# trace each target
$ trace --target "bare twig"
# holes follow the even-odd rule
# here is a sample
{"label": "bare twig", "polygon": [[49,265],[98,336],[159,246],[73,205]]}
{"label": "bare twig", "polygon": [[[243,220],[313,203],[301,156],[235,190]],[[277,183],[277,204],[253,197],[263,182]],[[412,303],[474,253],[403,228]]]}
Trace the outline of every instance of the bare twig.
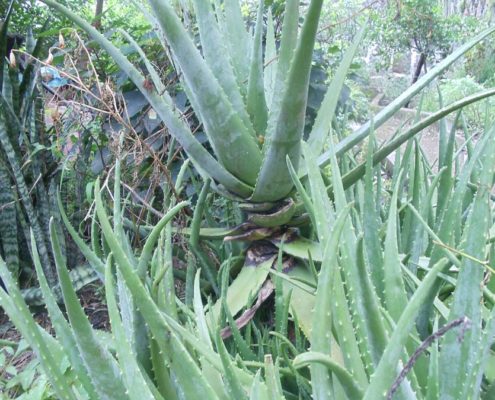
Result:
{"label": "bare twig", "polygon": [[148,210],[152,213],[160,218],[163,218],[164,214],[154,208],[144,199],[132,188],[130,186],[123,182],[121,182],[124,187],[140,202],[145,206],[147,210]]}
{"label": "bare twig", "polygon": [[350,15],[350,16],[336,22],[328,24],[324,26],[318,30],[318,33],[321,33],[322,31],[330,29],[343,24],[353,19],[357,16],[373,6],[375,4],[379,2],[381,0],[374,0],[357,11]]}
{"label": "bare twig", "polygon": [[393,396],[399,388],[401,384],[418,359],[427,349],[432,343],[440,338],[450,330],[462,324],[459,334],[458,339],[459,342],[463,340],[464,334],[467,329],[469,329],[471,322],[466,316],[463,316],[450,322],[431,335],[425,340],[424,340],[411,357],[398,376],[391,387],[387,395],[387,400],[392,400]]}

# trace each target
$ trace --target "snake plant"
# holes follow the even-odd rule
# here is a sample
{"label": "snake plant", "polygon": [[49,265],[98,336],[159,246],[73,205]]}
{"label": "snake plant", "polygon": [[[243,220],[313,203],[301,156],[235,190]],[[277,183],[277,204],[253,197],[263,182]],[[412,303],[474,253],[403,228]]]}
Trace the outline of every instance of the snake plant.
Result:
{"label": "snake plant", "polygon": [[[11,49],[7,45],[9,36],[8,31],[10,17],[15,2],[11,0],[0,30],[0,217],[2,222],[0,226],[0,236],[1,252],[7,260],[10,269],[16,277],[20,274],[21,262],[27,266],[32,265],[29,250],[29,226],[33,231],[39,248],[44,270],[51,285],[56,284],[55,268],[49,246],[48,223],[50,215],[59,216],[55,201],[55,182],[53,172],[54,163],[46,149],[49,145],[42,122],[43,106],[39,98],[39,82],[35,65],[29,61],[23,63],[15,48]],[[29,33],[26,42],[27,57],[37,57],[42,49],[42,38],[36,41]]]}

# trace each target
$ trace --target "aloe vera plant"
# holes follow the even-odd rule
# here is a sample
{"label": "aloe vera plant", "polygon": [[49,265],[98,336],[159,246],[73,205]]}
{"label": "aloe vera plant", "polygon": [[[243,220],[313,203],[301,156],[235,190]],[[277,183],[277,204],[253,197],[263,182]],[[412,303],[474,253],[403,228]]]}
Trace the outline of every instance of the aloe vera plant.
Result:
{"label": "aloe vera plant", "polygon": [[[73,368],[84,378],[68,386],[59,382],[59,372],[48,359],[46,370],[61,397],[78,391],[92,398],[112,398],[111,393],[129,392],[131,398],[283,398],[310,397],[319,399],[450,398],[461,392],[468,398],[495,390],[485,371],[493,336],[493,301],[477,309],[482,297],[494,300],[490,290],[481,290],[484,269],[491,264],[484,257],[493,244],[487,238],[494,222],[486,188],[493,183],[493,128],[485,132],[455,181],[451,166],[456,158],[452,139],[442,130],[440,171],[436,175],[423,157],[413,138],[426,127],[470,103],[495,94],[492,89],[448,106],[414,125],[376,152],[370,139],[364,164],[358,164],[348,152],[464,53],[495,30],[484,31],[449,56],[367,124],[336,144],[330,134],[337,98],[349,66],[365,31],[364,27],[348,50],[331,84],[307,141],[302,140],[311,59],[322,1],[311,0],[299,33],[299,2],[288,0],[278,52],[268,12],[266,46],[262,52],[264,11],[261,1],[253,36],[245,31],[238,1],[213,2],[197,0],[193,1],[200,32],[202,53],[198,50],[168,1],[151,0],[145,12],[179,67],[188,98],[206,131],[214,157],[196,139],[171,102],[150,62],[141,51],[148,79],[113,45],[81,18],[53,0],[43,2],[65,14],[106,50],[146,97],[205,179],[188,235],[202,274],[190,267],[186,303],[193,305],[194,313],[175,297],[172,266],[171,217],[177,209],[170,200],[170,213],[152,230],[140,256],[133,253],[123,228],[123,212],[120,205],[119,163],[116,168],[112,227],[98,186],[95,193],[97,218],[102,228],[105,246],[96,238],[89,247],[66,225],[99,276],[105,280],[114,339],[108,339],[110,350],[97,341],[97,335],[83,322],[60,259],[57,264],[72,329],[61,323],[57,341],[31,333],[29,341],[42,357],[48,346],[76,345],[79,353],[70,355]],[[245,222],[236,228],[211,230],[200,228],[209,188],[238,203],[245,214]],[[219,274],[199,244],[200,238],[249,241],[244,268],[230,280],[231,260],[227,260]],[[233,319],[257,297],[262,300],[265,292],[275,292],[275,328],[271,339],[267,331],[247,319],[246,327]],[[375,165],[408,141],[404,154],[398,152],[390,199],[372,183],[383,178]],[[474,325],[454,324],[443,340],[435,331],[429,357],[416,352],[435,325],[460,320]],[[0,300],[9,314],[23,308],[22,300],[1,293]],[[215,294],[210,304],[202,305],[200,280],[204,277]],[[302,238],[295,227],[311,223],[314,237]],[[33,326],[26,311],[16,321],[23,331]],[[233,339],[226,347],[222,339],[225,320]],[[455,293],[439,294],[452,279],[457,285]],[[331,183],[320,167],[330,163]],[[105,355],[100,363],[95,362],[94,349]],[[295,332],[295,344],[287,339],[289,328]],[[47,302],[53,319],[60,312]],[[53,253],[58,254],[56,238],[52,237]],[[459,331],[467,332],[458,346]],[[377,229],[370,235],[368,223]],[[410,356],[413,364],[403,368]],[[452,362],[458,366],[450,376]],[[375,234],[383,231],[385,240]],[[5,268],[1,274],[9,281]]]}
{"label": "aloe vera plant", "polygon": [[[318,242],[304,242],[319,270],[315,275],[310,268],[293,268],[282,272],[282,258],[272,270],[269,263],[257,267],[267,269],[275,286],[276,320],[271,340],[262,334],[253,340],[250,333],[240,331],[227,306],[228,268],[224,270],[220,283],[222,312],[226,315],[233,337],[227,349],[221,337],[220,325],[211,320],[213,304],[204,305],[201,294],[200,270],[194,276],[191,309],[174,295],[171,237],[171,219],[187,203],[169,204],[169,210],[149,236],[140,255],[132,253],[122,225],[123,211],[115,200],[112,225],[98,183],[95,189],[97,219],[107,245],[105,250],[96,239],[89,248],[78,236],[73,237],[104,278],[113,335],[108,335],[91,328],[77,300],[60,248],[53,220],[51,224],[51,241],[69,321],[65,320],[45,279],[34,239],[33,256],[46,302],[57,336],[53,338],[36,325],[4,262],[0,260],[0,277],[6,282],[9,294],[0,289],[0,303],[39,356],[57,398],[171,398],[240,398],[261,399],[309,397],[324,399],[379,399],[384,398],[427,399],[488,398],[495,382],[484,372],[493,355],[490,350],[495,330],[494,313],[495,294],[479,285],[491,260],[481,260],[492,245],[488,232],[493,229],[493,213],[487,188],[492,185],[495,175],[495,126],[479,141],[463,167],[446,203],[446,210],[458,207],[457,196],[469,197],[461,206],[469,215],[457,219],[462,235],[445,244],[435,232],[434,222],[428,223],[430,210],[417,211],[408,199],[415,192],[414,188],[399,197],[400,181],[428,166],[417,146],[412,145],[397,169],[391,200],[379,193],[380,204],[390,208],[388,218],[377,217],[379,229],[386,230],[386,242],[377,244],[383,261],[365,255],[368,240],[355,234],[355,230],[363,219],[364,197],[351,195],[355,204],[347,202],[336,158],[332,158],[334,198],[332,202],[309,146],[303,146],[304,162],[308,172],[308,194],[293,173],[295,183],[306,201],[305,206],[315,222]],[[413,217],[429,238],[424,244],[415,265],[426,272],[421,278],[410,270],[398,234],[406,232],[408,216]],[[431,298],[435,319],[433,335],[422,343],[414,322],[436,286],[441,281],[455,285],[456,292]],[[383,262],[384,290],[383,295],[373,286],[369,272],[378,262]],[[366,183],[358,183],[367,199],[374,199],[371,153],[367,163]],[[424,187],[419,190],[420,204],[434,199],[433,189]],[[117,162],[113,200],[120,197],[120,162]],[[277,244],[288,253],[297,254],[302,246],[289,242]],[[436,262],[427,243],[432,243],[443,252]],[[437,188],[440,180],[434,175],[424,181]],[[413,248],[425,240],[423,235],[416,235]],[[288,328],[294,331],[296,341],[287,340]],[[289,328],[287,318],[292,312],[295,323]],[[480,184],[473,197],[469,186]],[[251,321],[249,330],[263,328]],[[253,343],[263,351],[256,355]],[[470,182],[473,173],[480,181]],[[398,203],[405,205],[400,216]],[[268,351],[279,355],[274,360]],[[144,323],[136,324],[138,316]]]}

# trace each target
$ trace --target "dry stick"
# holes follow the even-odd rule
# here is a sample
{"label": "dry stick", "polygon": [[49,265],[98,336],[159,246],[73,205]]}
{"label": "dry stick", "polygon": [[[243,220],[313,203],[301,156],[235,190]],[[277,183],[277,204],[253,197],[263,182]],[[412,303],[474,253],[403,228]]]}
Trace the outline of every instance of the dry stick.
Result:
{"label": "dry stick", "polygon": [[423,352],[425,352],[430,345],[444,335],[450,330],[460,325],[463,325],[458,337],[458,341],[461,342],[463,338],[466,329],[469,329],[471,322],[469,318],[464,316],[450,322],[431,335],[425,340],[421,344],[410,358],[391,387],[387,395],[387,400],[392,400],[393,396],[407,375]]}
{"label": "dry stick", "polygon": [[366,10],[370,8],[375,4],[379,2],[381,0],[375,0],[364,6],[363,7],[352,14],[350,16],[336,22],[328,24],[324,26],[318,30],[318,34],[325,30],[338,26],[347,22],[353,19],[360,14]]}
{"label": "dry stick", "polygon": [[128,185],[122,181],[122,185],[140,202],[145,206],[145,208],[155,215],[160,218],[164,218],[164,214],[154,208],[143,198],[132,188]]}

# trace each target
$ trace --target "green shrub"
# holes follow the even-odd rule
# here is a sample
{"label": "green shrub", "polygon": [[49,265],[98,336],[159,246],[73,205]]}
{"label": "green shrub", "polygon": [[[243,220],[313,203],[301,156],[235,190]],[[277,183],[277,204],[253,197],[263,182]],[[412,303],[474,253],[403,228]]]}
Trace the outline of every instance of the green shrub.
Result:
{"label": "green shrub", "polygon": [[[476,82],[473,77],[469,76],[458,78],[447,78],[440,81],[439,86],[443,101],[443,105],[448,105],[454,102],[485,89],[484,85]],[[469,128],[480,131],[486,126],[490,126],[495,120],[495,114],[486,111],[495,108],[495,101],[492,99],[488,99],[464,108],[462,112],[464,116]],[[423,104],[423,111],[435,112],[439,109],[438,92],[437,88],[433,87],[426,92]]]}

